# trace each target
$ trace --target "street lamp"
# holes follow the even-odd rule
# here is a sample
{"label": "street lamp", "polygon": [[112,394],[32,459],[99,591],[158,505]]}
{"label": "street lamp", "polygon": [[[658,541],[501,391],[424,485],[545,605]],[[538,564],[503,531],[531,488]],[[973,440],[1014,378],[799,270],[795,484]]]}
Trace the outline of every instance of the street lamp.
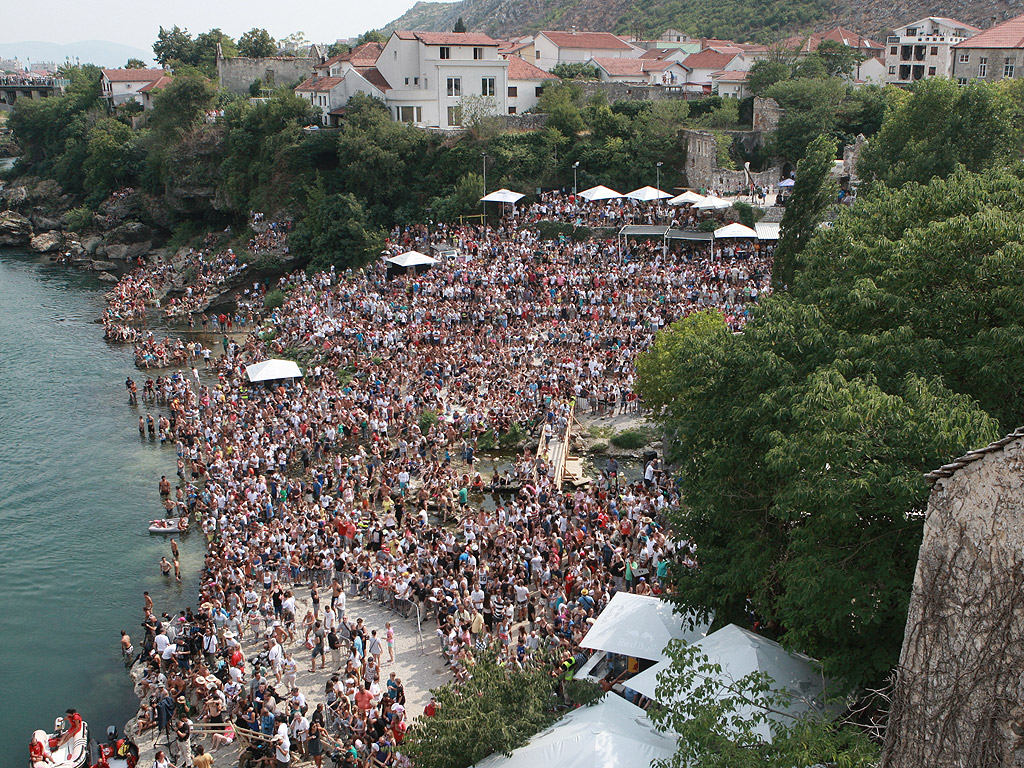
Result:
{"label": "street lamp", "polygon": [[[486,153],[481,153],[482,158],[483,174],[483,197],[486,197],[487,193],[486,190],[487,186],[486,181],[486,173],[487,161],[488,157]],[[486,201],[482,201],[483,203],[483,208],[484,216],[486,216]]]}
{"label": "street lamp", "polygon": [[577,194],[577,170],[581,162],[577,161],[573,164],[574,180],[573,190],[574,198]]}
{"label": "street lamp", "polygon": [[656,162],[656,171],[657,175],[656,188],[660,190],[660,169],[664,163],[661,161]]}

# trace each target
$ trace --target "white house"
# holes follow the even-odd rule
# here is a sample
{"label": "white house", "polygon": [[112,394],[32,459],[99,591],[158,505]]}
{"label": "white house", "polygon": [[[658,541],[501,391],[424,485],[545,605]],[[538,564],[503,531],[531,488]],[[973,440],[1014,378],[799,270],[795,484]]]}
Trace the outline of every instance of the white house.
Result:
{"label": "white house", "polygon": [[896,29],[886,40],[885,64],[887,68],[886,82],[901,85],[908,85],[918,80],[933,77],[951,77],[953,67],[953,46],[977,34],[980,29],[956,20],[942,17],[928,17]]}
{"label": "white house", "polygon": [[559,78],[537,67],[514,54],[507,56],[508,66],[507,114],[520,114],[534,108],[546,83],[558,82]]}
{"label": "white house", "polygon": [[538,33],[534,40],[534,63],[543,70],[549,71],[555,66],[561,63],[584,63],[594,58],[637,58],[643,53],[643,49],[629,43],[617,36],[606,32],[579,32],[543,31]]}
{"label": "white house", "polygon": [[129,101],[135,101],[142,103],[143,99],[138,95],[141,89],[165,76],[164,69],[102,69],[100,81],[101,85],[101,97],[107,100],[109,106],[119,106]]}
{"label": "white house", "polygon": [[157,93],[169,85],[174,80],[172,75],[163,74],[161,77],[141,87],[137,92],[145,110],[152,110],[154,106],[154,100]]}
{"label": "white house", "polygon": [[746,56],[743,50],[737,47],[723,47],[721,48],[709,48],[687,56],[682,63],[689,71],[688,83],[701,89],[708,94],[712,93],[713,83],[712,74],[722,71],[746,71],[750,69],[751,62]]}
{"label": "white house", "polygon": [[711,78],[714,92],[722,98],[728,98],[743,99],[750,95],[746,87],[748,72],[744,70],[724,70],[712,73]]}
{"label": "white house", "polygon": [[599,79],[605,82],[635,83],[649,85],[681,85],[686,82],[689,70],[678,61],[669,59],[619,58],[591,58],[588,63],[597,68]]}

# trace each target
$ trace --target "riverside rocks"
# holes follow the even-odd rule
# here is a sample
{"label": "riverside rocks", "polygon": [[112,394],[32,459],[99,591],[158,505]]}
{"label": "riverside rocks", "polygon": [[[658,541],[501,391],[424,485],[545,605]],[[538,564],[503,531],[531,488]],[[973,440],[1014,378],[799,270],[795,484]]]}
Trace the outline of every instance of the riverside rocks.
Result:
{"label": "riverside rocks", "polygon": [[29,244],[32,240],[33,230],[31,223],[28,218],[12,210],[5,210],[0,213],[0,246],[21,246]]}
{"label": "riverside rocks", "polygon": [[55,251],[60,248],[62,241],[62,237],[61,233],[55,230],[39,234],[31,238],[30,245],[33,251],[40,253],[47,253]]}

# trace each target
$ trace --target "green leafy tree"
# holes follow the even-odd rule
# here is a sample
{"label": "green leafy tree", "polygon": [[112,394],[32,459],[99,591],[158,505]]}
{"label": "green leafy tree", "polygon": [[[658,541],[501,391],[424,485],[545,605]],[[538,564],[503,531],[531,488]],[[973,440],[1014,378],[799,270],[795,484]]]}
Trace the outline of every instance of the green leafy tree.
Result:
{"label": "green leafy tree", "polygon": [[595,80],[599,79],[599,73],[596,66],[586,64],[585,62],[560,62],[550,69],[550,73],[564,80]]}
{"label": "green leafy tree", "polygon": [[584,128],[584,121],[578,106],[581,94],[580,87],[570,82],[563,81],[552,85],[545,86],[538,101],[537,110],[542,113],[547,113],[549,116],[547,125],[568,137],[572,137]]}
{"label": "green leafy tree", "polygon": [[368,42],[381,43],[386,43],[389,37],[380,31],[371,29],[361,34],[357,39],[355,45],[357,46]]}
{"label": "green leafy tree", "polygon": [[862,60],[861,54],[855,49],[838,41],[827,39],[821,41],[816,53],[823,63],[825,70],[829,76],[847,77],[853,73],[855,68]]}
{"label": "green leafy tree", "polygon": [[198,63],[195,42],[187,30],[174,25],[171,29],[160,27],[157,40],[153,43],[154,58],[163,67],[177,63],[194,66]]}
{"label": "green leafy tree", "polygon": [[126,69],[142,69],[146,68],[145,62],[140,59],[136,58],[129,58],[126,63],[125,66]]}
{"label": "green leafy tree", "polygon": [[1004,164],[1019,156],[1022,142],[1021,109],[1009,91],[982,81],[972,81],[963,87],[946,78],[929,78],[917,82],[910,94],[893,89],[888,92],[889,106],[879,132],[862,152],[858,164],[858,172],[863,179],[899,186],[911,182],[924,183],[935,177],[947,177],[959,163],[974,171]]}
{"label": "green leafy tree", "polygon": [[792,75],[792,69],[791,65],[783,61],[767,59],[760,59],[752,64],[748,73],[746,85],[749,91],[757,96],[763,96],[770,87],[779,82],[789,79]]}
{"label": "green leafy tree", "polygon": [[817,53],[801,57],[793,64],[793,78],[819,79],[829,77],[825,62]]}
{"label": "green leafy tree", "polygon": [[290,34],[278,41],[279,54],[301,56],[305,54],[310,44],[303,31],[298,31]]}
{"label": "green leafy tree", "polygon": [[429,204],[436,218],[440,221],[448,222],[456,220],[460,216],[475,214],[479,212],[481,192],[483,186],[482,175],[470,172],[463,176],[449,195],[432,198]]}
{"label": "green leafy tree", "polygon": [[[697,646],[674,641],[666,651],[671,663],[659,676],[657,691],[661,700],[674,702],[670,706],[650,708],[649,715],[658,728],[678,734],[678,749],[671,759],[657,763],[656,768],[685,768],[696,765],[708,768],[803,768],[816,765],[842,765],[848,768],[869,768],[878,762],[878,747],[855,725],[835,721],[812,710],[800,717],[790,715],[790,706],[799,698],[799,692],[785,690],[765,672],[754,672],[733,680]],[[770,728],[773,738],[767,743],[758,732]]]}
{"label": "green leafy tree", "polygon": [[216,97],[216,89],[209,80],[195,69],[178,70],[171,83],[156,94],[153,109],[150,114],[150,125],[167,146],[183,134],[201,124],[205,118],[205,112],[213,107]]}
{"label": "green leafy tree", "polygon": [[239,54],[234,40],[229,36],[225,34],[217,27],[207,32],[202,33],[196,36],[194,44],[195,50],[195,66],[208,77],[213,78],[217,75],[216,64],[217,47],[219,43],[224,57],[233,57]]}
{"label": "green leafy tree", "polygon": [[239,55],[250,58],[263,58],[273,56],[277,53],[277,43],[267,30],[262,28],[253,28],[239,38],[237,46]]}
{"label": "green leafy tree", "polygon": [[345,54],[351,50],[351,46],[346,43],[340,41],[336,41],[328,46],[327,51],[327,57],[332,57]]}
{"label": "green leafy tree", "polygon": [[453,29],[453,33],[466,33],[467,29],[462,17],[460,16],[455,24]]}
{"label": "green leafy tree", "polygon": [[144,156],[140,149],[137,133],[118,119],[105,118],[98,121],[89,131],[87,137],[87,152],[83,166],[86,188],[93,196],[106,196],[109,192],[135,180],[139,174]]}
{"label": "green leafy tree", "polygon": [[309,270],[319,270],[334,266],[342,270],[364,266],[381,253],[387,236],[384,230],[371,226],[365,208],[352,194],[327,194],[322,181],[318,181],[308,192],[305,214],[296,226],[289,239],[290,249],[307,261]]}
{"label": "green leafy tree", "polygon": [[818,136],[823,134],[835,136],[838,130],[838,115],[850,88],[842,81],[836,78],[795,78],[790,80],[779,82],[767,89],[765,95],[775,100],[785,111],[779,122],[773,142],[775,153],[796,161],[805,155],[809,144]]}
{"label": "green leafy tree", "polygon": [[772,278],[773,288],[777,291],[782,291],[792,284],[799,258],[816,232],[829,206],[835,202],[838,188],[833,178],[832,173],[836,151],[836,141],[830,136],[822,135],[812,141],[804,158],[799,162],[792,196],[786,207],[781,226],[781,236],[776,248]]}

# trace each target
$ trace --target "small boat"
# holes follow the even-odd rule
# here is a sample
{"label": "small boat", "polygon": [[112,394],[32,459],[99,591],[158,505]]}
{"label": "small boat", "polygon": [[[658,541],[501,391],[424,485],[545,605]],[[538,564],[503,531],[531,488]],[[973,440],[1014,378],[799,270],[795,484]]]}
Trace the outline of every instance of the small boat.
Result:
{"label": "small boat", "polygon": [[148,529],[151,534],[183,534],[188,532],[188,522],[187,518],[183,518],[164,519],[151,521]]}
{"label": "small boat", "polygon": [[41,730],[35,730],[30,743],[30,768],[88,768],[90,757],[88,726],[77,713],[69,711],[68,717],[60,717],[55,721],[54,732],[49,734]]}
{"label": "small boat", "polygon": [[107,730],[107,739],[106,743],[94,745],[91,768],[135,768],[139,755],[139,750],[135,742],[128,738],[119,735],[115,726],[109,726]]}

